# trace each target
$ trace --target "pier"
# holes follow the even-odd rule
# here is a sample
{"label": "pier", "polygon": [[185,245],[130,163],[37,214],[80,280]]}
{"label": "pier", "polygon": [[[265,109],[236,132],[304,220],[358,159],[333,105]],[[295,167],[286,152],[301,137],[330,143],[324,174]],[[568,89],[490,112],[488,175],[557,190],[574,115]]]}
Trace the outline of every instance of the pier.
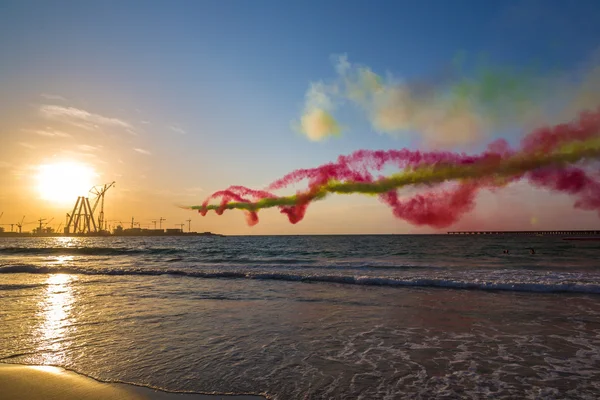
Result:
{"label": "pier", "polygon": [[549,231],[450,231],[446,233],[449,235],[512,235],[535,236],[591,236],[600,235],[600,230],[551,230]]}

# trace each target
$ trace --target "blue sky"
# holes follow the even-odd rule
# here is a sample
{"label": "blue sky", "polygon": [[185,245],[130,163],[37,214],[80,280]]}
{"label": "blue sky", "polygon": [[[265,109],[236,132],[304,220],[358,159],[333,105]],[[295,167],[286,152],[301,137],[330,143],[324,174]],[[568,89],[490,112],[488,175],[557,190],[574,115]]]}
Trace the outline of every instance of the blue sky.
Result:
{"label": "blue sky", "polygon": [[[126,204],[129,198],[140,196],[179,222],[187,212],[171,211],[173,201],[198,203],[213,191],[234,184],[262,186],[293,169],[315,166],[360,148],[386,149],[417,145],[408,138],[375,133],[368,120],[349,104],[339,108],[337,116],[347,129],[340,138],[314,143],[290,127],[302,114],[305,93],[310,83],[336,79],[331,56],[338,53],[385,76],[386,72],[408,79],[431,76],[446,68],[459,51],[475,57],[486,55],[493,63],[521,66],[537,63],[542,70],[574,71],[590,62],[600,42],[600,2],[579,0],[568,5],[562,1],[305,1],[301,2],[249,1],[4,1],[0,5],[0,84],[2,88],[0,134],[6,139],[0,151],[6,168],[0,181],[10,184],[15,175],[8,170],[63,151],[70,145],[100,147],[97,168],[104,180],[117,180],[122,191],[113,213],[124,219],[140,207]],[[127,122],[135,134],[124,132],[117,126],[103,126],[100,132],[79,139],[78,132],[69,131],[70,138],[54,138],[38,145],[23,135],[23,129],[58,128],[65,122],[40,120],[38,107],[56,104]],[[335,199],[318,207],[317,215],[329,216],[334,208],[368,207],[373,214],[349,223],[346,213],[331,217],[330,225],[351,231],[405,232],[412,229],[396,219],[373,199]],[[263,219],[267,222],[249,230],[240,215],[207,218],[197,223],[215,230],[239,233],[309,232],[323,230],[315,221],[291,228],[274,210]],[[192,198],[180,196],[188,188],[199,188]],[[157,218],[144,209],[139,219]],[[12,203],[0,198],[0,205],[9,210]],[[61,214],[55,207],[43,211]],[[149,154],[126,150],[141,149]],[[568,206],[564,213],[574,213]]]}

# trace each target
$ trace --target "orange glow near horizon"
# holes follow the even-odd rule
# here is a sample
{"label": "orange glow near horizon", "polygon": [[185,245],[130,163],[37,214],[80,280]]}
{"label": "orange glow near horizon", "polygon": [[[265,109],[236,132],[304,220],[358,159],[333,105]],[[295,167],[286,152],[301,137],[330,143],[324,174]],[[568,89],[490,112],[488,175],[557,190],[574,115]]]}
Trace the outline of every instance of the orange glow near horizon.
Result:
{"label": "orange glow near horizon", "polygon": [[37,166],[36,187],[41,199],[58,204],[65,204],[74,203],[77,197],[86,195],[90,189],[94,186],[94,178],[98,175],[93,168],[85,164],[69,161]]}

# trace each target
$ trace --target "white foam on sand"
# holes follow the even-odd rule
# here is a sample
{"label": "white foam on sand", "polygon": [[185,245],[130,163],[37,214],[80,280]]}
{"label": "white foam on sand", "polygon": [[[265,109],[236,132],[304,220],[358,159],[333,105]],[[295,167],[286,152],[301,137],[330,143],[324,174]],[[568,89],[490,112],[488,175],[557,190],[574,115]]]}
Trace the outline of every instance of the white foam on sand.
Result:
{"label": "white foam on sand", "polygon": [[33,400],[111,400],[218,400],[222,399],[241,400],[264,400],[264,397],[252,395],[240,395],[181,393],[171,393],[144,387],[119,383],[104,383],[58,367],[42,366],[30,366],[10,364],[0,364],[0,385],[3,400],[20,400],[24,399]]}

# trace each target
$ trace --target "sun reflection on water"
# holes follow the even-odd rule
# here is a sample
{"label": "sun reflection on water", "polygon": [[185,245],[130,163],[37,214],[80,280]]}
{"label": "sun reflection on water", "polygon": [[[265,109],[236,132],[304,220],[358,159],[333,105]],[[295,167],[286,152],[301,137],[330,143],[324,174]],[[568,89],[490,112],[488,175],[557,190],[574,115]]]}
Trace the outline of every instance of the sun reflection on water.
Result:
{"label": "sun reflection on water", "polygon": [[66,265],[73,261],[74,260],[74,256],[68,255],[60,255],[62,256],[57,256],[53,258],[50,258],[49,262],[48,263],[52,265],[63,266],[61,265]]}
{"label": "sun reflection on water", "polygon": [[72,310],[74,301],[72,283],[78,278],[74,275],[66,274],[51,274],[46,281],[47,287],[44,296],[39,303],[39,307],[42,319],[39,335],[39,350],[42,355],[44,364],[63,364],[65,360],[64,349],[65,351],[65,342],[68,342],[74,331]]}
{"label": "sun reflection on water", "polygon": [[75,237],[54,237],[56,238],[52,238],[56,245],[60,246],[61,247],[70,247],[77,246],[80,242],[79,238]]}

